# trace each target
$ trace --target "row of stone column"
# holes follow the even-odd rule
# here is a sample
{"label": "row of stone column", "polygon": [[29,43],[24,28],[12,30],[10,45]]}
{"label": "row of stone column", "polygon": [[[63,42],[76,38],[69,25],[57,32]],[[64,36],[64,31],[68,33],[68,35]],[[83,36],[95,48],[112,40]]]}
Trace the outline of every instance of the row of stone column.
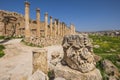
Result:
{"label": "row of stone column", "polygon": [[[44,28],[44,33],[45,37],[49,37],[47,36],[53,37],[62,36],[70,34],[75,34],[75,29],[74,25],[71,25],[70,28],[67,27],[64,22],[59,22],[59,20],[58,19],[54,19],[54,23],[51,15],[50,18],[50,24],[48,24],[48,18],[48,13],[45,13],[44,17],[45,15]],[[30,3],[29,2],[25,2],[25,38],[30,38],[31,34],[30,33],[30,28],[29,23],[30,25],[29,20],[29,11]],[[40,32],[40,24],[41,26],[40,21],[40,10],[38,7],[36,10],[36,19],[37,25],[35,26],[37,26],[36,30],[37,28],[36,32],[37,30],[36,35],[37,37],[41,37]],[[50,29],[48,29],[48,25],[50,26]],[[51,31],[48,31],[49,30]]]}
{"label": "row of stone column", "polygon": [[[51,15],[50,18],[50,22],[49,27],[50,25],[50,31],[48,31],[48,13],[45,13],[45,37],[51,36],[50,37],[64,36],[66,31],[66,27],[65,23],[61,22],[60,23],[58,19],[54,19],[54,23]],[[49,33],[48,34],[48,32],[49,32]]]}
{"label": "row of stone column", "polygon": [[[50,18],[50,31],[49,36],[54,37],[59,36],[63,37],[64,35],[75,34],[76,33],[75,30],[75,26],[72,24],[71,24],[69,29],[64,22],[59,22],[59,20],[58,19],[54,19],[54,23],[53,21],[51,15]],[[46,26],[48,26],[48,23],[47,22],[49,21],[47,21],[45,22]],[[46,32],[46,36],[48,36],[48,32]],[[48,30],[47,28],[49,27],[47,27],[45,28]],[[48,15],[46,16],[48,17]],[[49,18],[47,18],[47,19],[48,19]],[[46,23],[47,23],[47,24],[46,24]]]}

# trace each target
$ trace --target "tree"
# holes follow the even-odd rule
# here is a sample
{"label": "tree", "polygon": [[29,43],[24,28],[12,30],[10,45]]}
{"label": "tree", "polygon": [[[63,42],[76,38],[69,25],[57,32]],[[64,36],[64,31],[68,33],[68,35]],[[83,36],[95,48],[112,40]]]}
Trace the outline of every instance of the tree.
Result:
{"label": "tree", "polygon": [[10,32],[12,32],[11,37],[15,34],[16,28],[17,22],[16,24],[17,18],[13,16],[4,16],[4,19],[2,21],[4,24],[4,36],[6,36],[7,32],[7,25],[10,23],[12,23],[12,29],[10,30],[14,30]]}

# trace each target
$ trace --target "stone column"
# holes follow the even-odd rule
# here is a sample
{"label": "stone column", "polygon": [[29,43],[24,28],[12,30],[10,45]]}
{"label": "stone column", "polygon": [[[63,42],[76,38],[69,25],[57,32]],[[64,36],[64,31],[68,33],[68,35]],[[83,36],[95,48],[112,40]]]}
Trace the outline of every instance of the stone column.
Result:
{"label": "stone column", "polygon": [[45,73],[46,75],[48,72],[48,66],[47,55],[47,51],[44,49],[36,49],[38,50],[34,50],[33,53],[33,69],[32,73],[37,72],[35,71],[39,70]]}
{"label": "stone column", "polygon": [[36,16],[37,28],[37,37],[40,37],[40,9],[38,7],[36,10]]}
{"label": "stone column", "polygon": [[50,36],[53,37],[52,31],[53,33],[53,27],[52,16],[50,16]]}
{"label": "stone column", "polygon": [[72,34],[72,24],[70,24],[70,34]]}
{"label": "stone column", "polygon": [[61,22],[59,22],[59,36],[61,36]]}
{"label": "stone column", "polygon": [[73,24],[73,34],[75,34],[75,26]]}
{"label": "stone column", "polygon": [[57,27],[56,20],[55,18],[54,23],[54,37],[56,37],[56,34],[57,30],[56,27],[57,29],[56,25]]}
{"label": "stone column", "polygon": [[60,36],[60,22],[58,20],[58,27],[57,28],[58,36]]}
{"label": "stone column", "polygon": [[62,26],[63,26],[61,22],[60,24],[60,36],[62,36]]}
{"label": "stone column", "polygon": [[26,1],[25,4],[25,39],[27,39],[27,41],[30,37],[30,32],[29,19],[29,9],[30,3]]}
{"label": "stone column", "polygon": [[48,13],[46,11],[45,16],[45,39],[47,37],[48,33]]}
{"label": "stone column", "polygon": [[70,29],[71,28],[66,27],[66,35],[70,35],[70,31],[71,33]]}
{"label": "stone column", "polygon": [[73,26],[73,34],[76,34],[75,26]]}
{"label": "stone column", "polygon": [[68,35],[68,27],[66,27],[66,35]]}
{"label": "stone column", "polygon": [[70,28],[70,34],[73,34],[73,25],[71,23]]}
{"label": "stone column", "polygon": [[66,34],[66,25],[64,23],[64,37]]}
{"label": "stone column", "polygon": [[63,27],[62,25],[62,37],[64,37],[65,27],[64,23],[62,23]]}
{"label": "stone column", "polygon": [[70,28],[71,30],[71,34],[75,34],[75,27],[72,23]]}
{"label": "stone column", "polygon": [[71,34],[71,30],[72,29],[68,28],[68,34]]}
{"label": "stone column", "polygon": [[64,35],[66,35],[66,25],[64,23]]}

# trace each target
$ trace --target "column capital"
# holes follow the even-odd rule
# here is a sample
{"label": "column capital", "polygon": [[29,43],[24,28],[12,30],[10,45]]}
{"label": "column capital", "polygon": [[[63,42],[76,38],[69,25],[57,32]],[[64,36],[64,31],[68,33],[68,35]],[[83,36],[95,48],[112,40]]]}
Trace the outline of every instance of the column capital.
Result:
{"label": "column capital", "polygon": [[48,12],[47,13],[46,11],[45,16],[48,16]]}
{"label": "column capital", "polygon": [[25,1],[25,6],[29,6],[31,4],[27,1]]}
{"label": "column capital", "polygon": [[63,25],[66,23],[62,22]]}
{"label": "column capital", "polygon": [[39,12],[40,12],[40,8],[36,8],[36,11]]}
{"label": "column capital", "polygon": [[50,19],[52,19],[52,16],[50,16]]}

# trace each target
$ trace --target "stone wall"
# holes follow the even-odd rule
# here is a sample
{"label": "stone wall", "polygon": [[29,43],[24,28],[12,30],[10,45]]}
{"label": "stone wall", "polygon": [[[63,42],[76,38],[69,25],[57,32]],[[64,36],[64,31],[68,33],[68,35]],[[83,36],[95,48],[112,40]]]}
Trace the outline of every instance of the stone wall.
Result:
{"label": "stone wall", "polygon": [[26,44],[32,44],[34,46],[42,47],[49,46],[59,44],[63,43],[62,42],[62,38],[61,37],[53,38],[50,37],[44,38],[32,37],[27,41],[28,40],[24,41],[28,43]]}
{"label": "stone wall", "polygon": [[20,33],[22,32],[21,29],[23,26],[24,28],[24,23],[25,19],[24,21],[24,16],[20,14],[15,12],[11,12],[2,10],[0,10],[0,36],[13,36],[11,35],[17,36],[24,33]]}

